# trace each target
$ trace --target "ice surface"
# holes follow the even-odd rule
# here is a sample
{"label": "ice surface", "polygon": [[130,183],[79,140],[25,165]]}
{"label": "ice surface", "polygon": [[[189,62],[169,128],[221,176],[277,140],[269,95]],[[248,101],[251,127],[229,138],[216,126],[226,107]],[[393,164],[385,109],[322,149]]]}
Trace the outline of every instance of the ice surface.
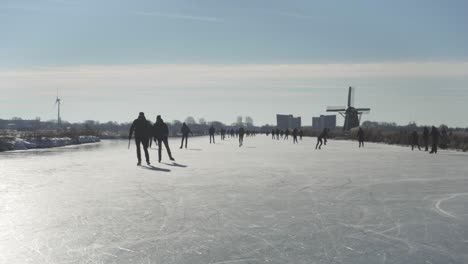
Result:
{"label": "ice surface", "polygon": [[156,150],[150,150],[155,167],[137,167],[134,144],[127,151],[127,141],[104,141],[100,143],[54,149],[0,153],[0,263],[188,263],[283,263],[468,263],[468,154],[444,151],[434,155],[395,146],[367,144],[365,149],[358,149],[356,142],[332,141],[319,152],[314,149],[315,139],[307,138],[294,146],[291,141],[274,141],[264,135],[245,139],[245,147],[239,148],[233,138],[210,145],[207,137],[189,139],[189,149],[178,150],[178,139],[170,139],[177,164],[169,162],[164,152],[166,164],[157,164]]}

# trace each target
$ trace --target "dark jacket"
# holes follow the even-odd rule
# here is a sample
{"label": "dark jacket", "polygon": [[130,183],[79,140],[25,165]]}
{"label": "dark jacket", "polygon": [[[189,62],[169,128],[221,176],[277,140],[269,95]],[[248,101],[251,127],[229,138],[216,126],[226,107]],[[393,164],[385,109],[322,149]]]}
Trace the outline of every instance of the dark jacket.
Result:
{"label": "dark jacket", "polygon": [[133,131],[135,134],[135,138],[147,139],[150,138],[151,134],[151,125],[146,119],[143,115],[133,121],[129,134],[129,138],[131,138],[133,134]]}
{"label": "dark jacket", "polygon": [[209,129],[209,133],[210,135],[214,135],[215,133],[215,128],[214,127],[210,127]]}
{"label": "dark jacket", "polygon": [[157,139],[163,139],[168,137],[169,133],[169,129],[167,125],[167,124],[162,121],[157,121],[153,126],[153,136]]}
{"label": "dark jacket", "polygon": [[191,134],[192,132],[188,126],[184,124],[181,129],[181,133],[185,136],[188,136],[190,132]]}

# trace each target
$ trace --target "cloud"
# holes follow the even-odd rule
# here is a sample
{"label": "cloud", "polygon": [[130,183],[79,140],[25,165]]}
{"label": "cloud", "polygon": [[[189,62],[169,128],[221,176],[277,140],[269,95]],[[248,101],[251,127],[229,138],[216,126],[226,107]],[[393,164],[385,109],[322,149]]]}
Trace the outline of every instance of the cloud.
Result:
{"label": "cloud", "polygon": [[160,17],[173,19],[186,20],[198,21],[207,22],[223,22],[223,20],[215,17],[197,16],[189,15],[185,14],[169,13],[155,12],[139,11],[135,11],[137,12],[133,12],[133,14],[139,16]]}

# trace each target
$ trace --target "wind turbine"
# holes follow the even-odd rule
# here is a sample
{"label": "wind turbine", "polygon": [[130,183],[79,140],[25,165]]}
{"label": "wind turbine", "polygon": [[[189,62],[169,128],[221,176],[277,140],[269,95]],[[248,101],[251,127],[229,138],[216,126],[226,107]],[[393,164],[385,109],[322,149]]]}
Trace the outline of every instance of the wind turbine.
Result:
{"label": "wind turbine", "polygon": [[60,109],[61,104],[61,100],[58,95],[58,88],[57,91],[57,95],[56,99],[55,104],[57,107],[57,124],[60,128],[61,124]]}

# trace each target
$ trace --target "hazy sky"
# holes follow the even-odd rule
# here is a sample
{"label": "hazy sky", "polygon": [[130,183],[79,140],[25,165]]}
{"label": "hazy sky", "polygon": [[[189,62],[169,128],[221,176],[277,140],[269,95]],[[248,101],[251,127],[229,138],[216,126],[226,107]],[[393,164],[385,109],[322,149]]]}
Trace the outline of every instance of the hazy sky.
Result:
{"label": "hazy sky", "polygon": [[421,124],[444,123],[454,126],[468,126],[468,119],[464,113],[468,100],[468,1],[415,1],[407,0],[375,1],[255,1],[213,0],[209,1],[101,0],[0,0],[0,118],[20,117],[50,119],[55,118],[54,104],[56,89],[61,89],[63,120],[81,121],[86,119],[128,121],[136,117],[138,111],[145,111],[152,120],[159,113],[168,120],[183,120],[187,115],[231,123],[239,115],[253,117],[256,124],[275,123],[275,113],[302,115],[304,125],[310,125],[312,116],[324,114],[327,106],[345,105],[348,85],[356,87],[356,106],[373,108],[365,120],[393,121],[403,124],[413,121]]}

